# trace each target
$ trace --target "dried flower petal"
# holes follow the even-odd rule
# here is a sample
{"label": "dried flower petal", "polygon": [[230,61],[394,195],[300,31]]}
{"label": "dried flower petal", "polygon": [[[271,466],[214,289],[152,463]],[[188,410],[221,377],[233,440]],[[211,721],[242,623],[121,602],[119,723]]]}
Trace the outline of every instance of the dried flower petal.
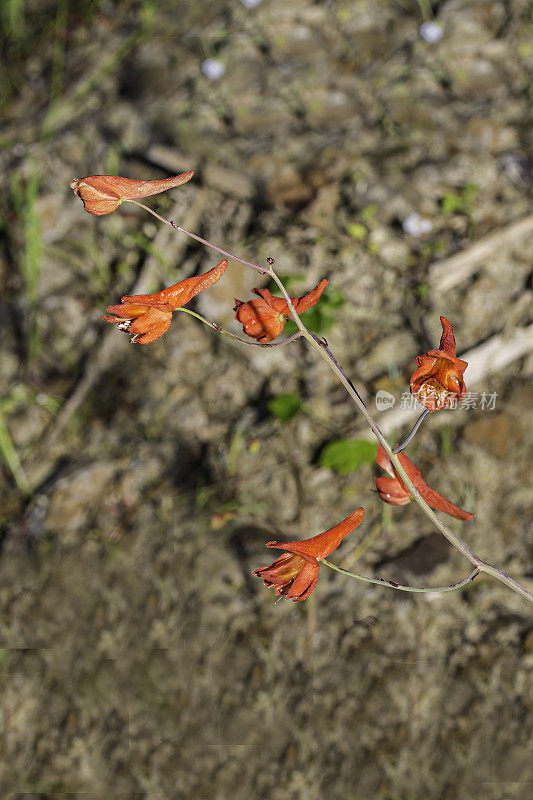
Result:
{"label": "dried flower petal", "polygon": [[189,171],[167,179],[145,180],[136,180],[118,176],[104,175],[95,175],[73,180],[70,185],[76,195],[82,199],[86,211],[94,215],[104,215],[112,212],[125,200],[138,199],[157,194],[185,183],[193,177],[195,171]]}
{"label": "dried flower petal", "polygon": [[[399,460],[416,489],[430,507],[444,512],[459,520],[466,521],[472,519],[475,515],[460,508],[445,497],[433,489],[423,480],[420,469],[414,465],[404,453],[398,453]],[[380,443],[377,453],[376,462],[382,469],[388,473],[387,477],[376,477],[376,488],[381,499],[389,504],[399,506],[407,505],[411,499],[409,491],[396,471],[392,462]]]}

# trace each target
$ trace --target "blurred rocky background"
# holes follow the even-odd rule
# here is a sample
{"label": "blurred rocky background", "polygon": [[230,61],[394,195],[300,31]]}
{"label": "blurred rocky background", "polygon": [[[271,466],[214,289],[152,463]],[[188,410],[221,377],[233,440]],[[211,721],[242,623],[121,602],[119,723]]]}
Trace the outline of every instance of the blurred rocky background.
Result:
{"label": "blurred rocky background", "polygon": [[[438,345],[441,313],[455,326],[459,355],[470,354],[472,407],[431,415],[408,450],[430,484],[477,515],[471,524],[450,523],[476,552],[531,588],[533,576],[530,490],[532,333],[531,87],[533,15],[528,0],[230,0],[3,0],[0,6],[3,65],[0,75],[1,154],[0,375],[0,785],[4,798],[116,796],[200,800],[430,800],[525,798],[533,793],[531,757],[533,638],[531,609],[523,599],[487,577],[451,595],[411,595],[363,584],[322,568],[318,588],[307,603],[279,603],[250,571],[273,561],[265,542],[314,535],[364,504],[367,518],[331,560],[368,575],[428,586],[460,581],[470,567],[415,508],[383,507],[373,489],[374,467],[363,422],[330,371],[303,343],[267,350],[232,343],[183,314],[153,346],[136,346],[97,316],[126,293],[155,290],[213,266],[220,258],[131,205],[103,218],[90,217],[68,186],[73,178],[100,172],[150,179],[196,169],[192,183],[147,201],[153,208],[237,254],[261,263],[270,256],[296,296],[327,276],[331,285],[310,322],[327,340],[374,412],[376,391],[387,391],[396,404],[377,416],[394,441],[406,433],[416,412],[401,407],[416,355]],[[221,282],[190,305],[237,334],[231,308],[262,280],[234,261]]]}

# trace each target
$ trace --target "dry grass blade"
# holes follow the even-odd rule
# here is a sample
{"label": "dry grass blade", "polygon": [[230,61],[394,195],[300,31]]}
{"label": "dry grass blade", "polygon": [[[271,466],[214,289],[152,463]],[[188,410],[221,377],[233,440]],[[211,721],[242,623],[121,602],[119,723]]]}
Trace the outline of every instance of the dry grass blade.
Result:
{"label": "dry grass blade", "polygon": [[432,290],[441,292],[453,288],[471,276],[482,265],[483,261],[490,259],[496,250],[500,250],[514,245],[533,232],[533,214],[501,229],[496,230],[478,241],[466,250],[432,266],[430,270],[429,283]]}

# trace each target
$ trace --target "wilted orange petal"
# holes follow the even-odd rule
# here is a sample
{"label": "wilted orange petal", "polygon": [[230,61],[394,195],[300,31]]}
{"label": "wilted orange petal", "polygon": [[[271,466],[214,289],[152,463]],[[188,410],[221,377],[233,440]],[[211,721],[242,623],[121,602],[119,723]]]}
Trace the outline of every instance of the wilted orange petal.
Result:
{"label": "wilted orange petal", "polygon": [[[403,467],[416,489],[430,507],[444,512],[458,519],[465,521],[472,519],[475,515],[460,508],[429,486],[422,477],[420,469],[414,465],[404,453],[399,453],[398,456]],[[389,476],[376,478],[375,482],[378,493],[381,499],[390,504],[400,506],[409,504],[411,496],[409,491],[393,466],[383,447],[379,445],[376,460],[379,466],[387,472]],[[392,476],[390,470],[394,470]]]}
{"label": "wilted orange petal", "polygon": [[408,491],[399,478],[387,476],[385,477],[378,477],[375,481],[377,490],[380,497],[383,501],[393,505],[402,506],[410,502],[411,497]]}
{"label": "wilted orange petal", "polygon": [[452,324],[442,315],[440,319],[443,331],[441,338],[439,349],[452,356],[455,356],[456,352],[456,344]]}
{"label": "wilted orange petal", "polygon": [[268,546],[283,549],[306,557],[310,557],[319,560],[327,556],[336,549],[344,537],[360,524],[364,517],[364,508],[359,508],[339,523],[331,528],[311,538],[305,540],[282,543],[270,542]]}
{"label": "wilted orange petal", "polygon": [[128,332],[133,334],[132,342],[142,344],[150,344],[162,336],[169,328],[172,318],[172,312],[159,310],[154,308],[149,308],[145,314],[136,318],[129,326]]}
{"label": "wilted orange petal", "polygon": [[124,317],[113,316],[109,315],[99,315],[101,319],[102,319],[111,323],[120,323],[124,321]]}
{"label": "wilted orange petal", "polygon": [[255,287],[252,291],[263,299],[268,306],[275,311],[280,314],[286,315],[290,313],[286,300],[282,297],[273,296],[269,290],[265,288],[259,289]]}
{"label": "wilted orange petal", "polygon": [[391,476],[394,477],[395,474],[392,463],[388,455],[383,447],[380,442],[378,446],[376,458],[376,463],[385,471]]}
{"label": "wilted orange petal", "polygon": [[204,274],[190,277],[156,293],[149,295],[126,296],[122,298],[123,302],[148,303],[155,305],[165,305],[174,310],[186,304],[196,295],[200,292],[216,283],[223,275],[228,265],[228,260],[223,260],[213,268]]}
{"label": "wilted orange petal", "polygon": [[86,180],[84,179],[72,181],[70,185],[83,202],[86,211],[94,215],[104,215],[113,212],[122,202],[122,198],[109,188],[96,182],[96,184],[83,182]]}
{"label": "wilted orange petal", "polygon": [[467,521],[473,518],[475,514],[464,510],[460,508],[438,492],[430,487],[421,478],[419,484],[413,481],[420,494],[429,505],[436,510],[442,511],[461,521]]}
{"label": "wilted orange petal", "polygon": [[293,299],[293,304],[297,313],[300,314],[304,312],[316,304],[324,291],[328,284],[328,279],[323,279],[317,286],[304,296],[301,298],[297,298]]}
{"label": "wilted orange petal", "polygon": [[243,326],[244,333],[251,337],[256,339],[261,343],[267,343],[274,340],[282,333],[285,323],[284,316],[271,307],[262,299],[253,299],[244,303],[240,301],[236,301],[235,312],[235,319],[240,322]]}
{"label": "wilted orange petal", "polygon": [[146,304],[130,303],[112,306],[108,306],[106,310],[112,314],[123,319],[133,319],[147,312],[147,308]]}
{"label": "wilted orange petal", "polygon": [[268,585],[279,585],[291,582],[296,576],[302,568],[305,562],[303,557],[287,552],[281,555],[271,566],[259,569],[252,573],[262,578]]}
{"label": "wilted orange petal", "polygon": [[301,601],[307,598],[313,591],[316,587],[319,575],[319,565],[317,561],[315,564],[307,562],[303,567],[295,579],[287,593],[287,597],[295,601]]}
{"label": "wilted orange petal", "polygon": [[94,215],[102,215],[110,213],[116,209],[123,200],[129,200],[138,199],[157,194],[185,183],[193,177],[195,171],[189,171],[170,178],[141,181],[118,176],[104,175],[93,175],[72,181],[70,185],[74,192],[83,200],[85,210]]}

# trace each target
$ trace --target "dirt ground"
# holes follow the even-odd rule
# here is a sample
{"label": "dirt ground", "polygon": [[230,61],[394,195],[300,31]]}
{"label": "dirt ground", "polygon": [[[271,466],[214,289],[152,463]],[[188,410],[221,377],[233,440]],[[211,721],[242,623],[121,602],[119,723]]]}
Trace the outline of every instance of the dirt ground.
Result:
{"label": "dirt ground", "polygon": [[[415,507],[385,508],[374,491],[374,464],[341,475],[323,465],[324,446],[338,438],[361,439],[367,435],[358,412],[325,364],[302,342],[268,350],[243,346],[178,313],[165,337],[147,347],[136,346],[98,315],[125,294],[161,288],[217,264],[219,257],[129,205],[101,219],[88,215],[69,187],[71,179],[98,172],[156,179],[194,168],[194,181],[147,204],[206,238],[260,264],[271,256],[294,294],[303,294],[325,276],[331,283],[315,322],[373,411],[378,389],[394,395],[395,410],[376,414],[394,440],[408,432],[413,417],[395,417],[418,355],[438,345],[441,313],[453,321],[460,355],[471,352],[473,406],[430,415],[408,451],[431,485],[477,515],[471,523],[449,522],[476,553],[533,588],[531,504],[531,329],[532,10],[527,0],[351,0],[173,1],[11,0],[1,5],[3,68],[0,78],[1,151],[0,380],[0,788],[5,798],[129,797],[231,800],[497,800],[532,797],[533,633],[531,605],[498,582],[485,577],[452,594],[407,594],[353,580],[322,567],[318,588],[306,603],[278,603],[251,571],[272,562],[266,541],[305,538],[326,529],[363,504],[366,519],[331,558],[349,569],[414,585],[439,586],[466,578],[470,567]],[[238,334],[231,307],[263,279],[234,261],[220,283],[194,300],[190,307]],[[299,412],[285,422],[274,415],[272,401],[288,393],[300,399]]]}

